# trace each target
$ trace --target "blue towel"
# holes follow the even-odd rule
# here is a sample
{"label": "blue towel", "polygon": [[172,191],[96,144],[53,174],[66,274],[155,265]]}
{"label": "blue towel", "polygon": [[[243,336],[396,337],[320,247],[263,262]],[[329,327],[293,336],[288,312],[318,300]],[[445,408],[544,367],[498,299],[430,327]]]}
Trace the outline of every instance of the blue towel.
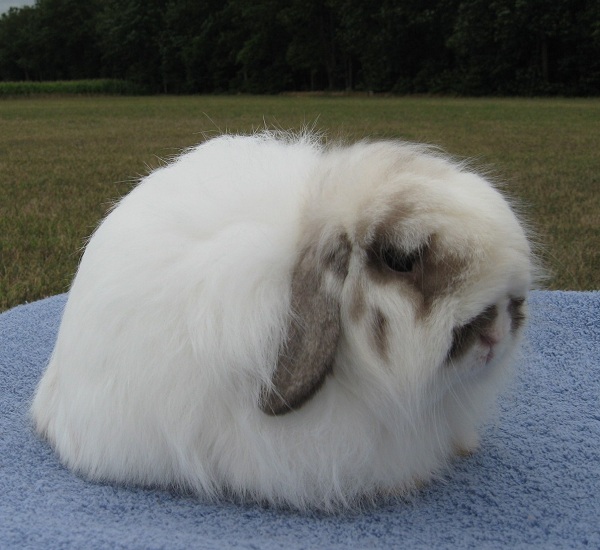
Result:
{"label": "blue towel", "polygon": [[600,548],[600,292],[533,292],[528,342],[515,385],[502,399],[498,421],[485,432],[480,453],[457,461],[444,482],[433,483],[408,502],[388,503],[361,513],[314,515],[229,503],[204,503],[194,498],[163,491],[95,484],[80,479],[60,465],[49,446],[34,435],[27,417],[28,404],[53,346],[66,296],[62,295],[19,307],[0,315],[0,549],[20,548],[261,548],[479,548]]}

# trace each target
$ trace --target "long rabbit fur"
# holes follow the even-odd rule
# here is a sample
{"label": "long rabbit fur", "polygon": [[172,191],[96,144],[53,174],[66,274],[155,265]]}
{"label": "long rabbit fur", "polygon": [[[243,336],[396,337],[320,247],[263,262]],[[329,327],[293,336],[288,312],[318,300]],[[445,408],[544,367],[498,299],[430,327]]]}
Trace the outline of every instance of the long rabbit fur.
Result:
{"label": "long rabbit fur", "polygon": [[525,230],[503,195],[481,175],[425,147],[393,141],[364,141],[349,145],[327,144],[312,134],[288,135],[265,132],[247,136],[225,135],[204,142],[149,175],[114,207],[90,239],[70,291],[55,347],[32,404],[32,416],[38,433],[48,439],[65,465],[89,479],[137,485],[180,488],[206,498],[230,497],[301,509],[337,510],[388,495],[405,495],[440,474],[454,455],[477,449],[480,429],[511,370],[527,313],[526,299],[534,271],[531,247]]}

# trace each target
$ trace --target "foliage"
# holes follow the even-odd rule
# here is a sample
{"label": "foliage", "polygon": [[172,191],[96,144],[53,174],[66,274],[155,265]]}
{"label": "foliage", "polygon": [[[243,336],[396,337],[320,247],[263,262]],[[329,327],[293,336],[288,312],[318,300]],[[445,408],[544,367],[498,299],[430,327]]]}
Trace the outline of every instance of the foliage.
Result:
{"label": "foliage", "polygon": [[92,79],[88,80],[48,81],[38,81],[0,82],[0,97],[26,96],[43,94],[44,95],[56,95],[65,94],[88,95],[106,94],[113,95],[140,95],[144,93],[145,89],[128,81],[113,79]]}
{"label": "foliage", "polygon": [[551,94],[596,95],[600,90],[600,3],[589,0],[349,0],[120,0],[36,0],[35,7],[12,8],[0,17],[0,80],[57,80],[91,78],[127,79],[152,91],[174,93],[215,92],[274,93],[289,90],[360,90],[380,92],[472,94]]}

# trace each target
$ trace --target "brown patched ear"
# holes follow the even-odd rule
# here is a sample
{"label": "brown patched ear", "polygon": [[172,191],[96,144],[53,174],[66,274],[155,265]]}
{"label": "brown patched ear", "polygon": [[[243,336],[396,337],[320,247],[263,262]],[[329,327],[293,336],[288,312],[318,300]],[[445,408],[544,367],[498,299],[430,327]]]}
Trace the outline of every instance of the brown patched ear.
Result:
{"label": "brown patched ear", "polygon": [[332,368],[340,331],[340,308],[339,297],[343,282],[347,274],[351,245],[347,236],[343,235],[324,247],[306,247],[293,270],[291,289],[291,312],[289,317],[286,341],[280,352],[275,370],[272,377],[272,386],[261,393],[260,409],[268,415],[281,415],[299,408],[319,390]]}

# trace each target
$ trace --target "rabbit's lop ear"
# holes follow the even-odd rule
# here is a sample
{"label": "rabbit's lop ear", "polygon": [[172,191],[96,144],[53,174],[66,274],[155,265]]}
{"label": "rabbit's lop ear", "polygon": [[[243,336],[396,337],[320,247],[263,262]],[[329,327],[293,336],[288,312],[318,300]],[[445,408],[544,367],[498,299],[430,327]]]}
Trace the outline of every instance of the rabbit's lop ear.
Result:
{"label": "rabbit's lop ear", "polygon": [[281,415],[299,408],[319,390],[332,368],[340,332],[340,293],[347,274],[351,248],[351,244],[347,236],[343,234],[323,243],[305,247],[294,268],[291,284],[291,308],[285,341],[279,354],[276,367],[272,376],[272,384],[261,393],[260,409],[268,415]]}

